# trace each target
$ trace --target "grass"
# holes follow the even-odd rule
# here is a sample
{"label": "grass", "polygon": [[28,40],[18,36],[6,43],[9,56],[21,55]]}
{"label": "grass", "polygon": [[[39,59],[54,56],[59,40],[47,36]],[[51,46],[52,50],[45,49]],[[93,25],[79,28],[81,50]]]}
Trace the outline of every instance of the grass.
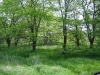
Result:
{"label": "grass", "polygon": [[100,52],[99,49],[89,49],[85,50],[84,48],[69,48],[66,55],[63,55],[62,52],[61,48],[59,48],[55,46],[42,46],[38,47],[36,52],[31,52],[31,48],[30,48],[26,46],[18,46],[20,47],[15,47],[9,48],[9,49],[5,47],[1,47],[0,50],[0,75],[93,75],[95,72],[100,71],[100,55],[99,57]]}

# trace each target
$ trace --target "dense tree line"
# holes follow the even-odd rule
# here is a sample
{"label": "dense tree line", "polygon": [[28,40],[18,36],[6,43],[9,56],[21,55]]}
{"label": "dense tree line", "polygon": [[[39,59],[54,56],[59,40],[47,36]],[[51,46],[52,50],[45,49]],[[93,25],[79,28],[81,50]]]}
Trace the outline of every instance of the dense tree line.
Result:
{"label": "dense tree line", "polygon": [[[41,43],[45,45],[49,44],[53,44],[62,43],[63,51],[65,52],[67,48],[67,45],[72,44],[76,44],[74,45],[79,46],[83,44],[84,43],[88,43],[90,44],[90,48],[93,48],[95,41],[95,45],[96,44],[100,43],[96,40],[100,40],[100,33],[99,35],[100,27],[100,9],[99,4],[100,6],[100,1],[98,0],[11,0],[4,0],[0,2],[0,44],[3,44],[5,41],[10,48],[12,41],[16,47],[20,41],[24,39],[26,40],[26,42],[22,44],[25,44],[29,42],[32,46],[32,51],[36,51],[36,49],[37,43]],[[85,41],[87,42],[84,42]]]}

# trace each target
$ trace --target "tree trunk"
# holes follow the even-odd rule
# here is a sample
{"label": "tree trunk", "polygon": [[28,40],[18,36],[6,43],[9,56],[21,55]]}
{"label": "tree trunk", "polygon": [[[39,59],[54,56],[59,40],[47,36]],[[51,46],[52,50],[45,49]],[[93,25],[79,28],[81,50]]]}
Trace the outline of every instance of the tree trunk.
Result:
{"label": "tree trunk", "polygon": [[75,35],[76,41],[75,42],[77,46],[80,46],[80,41],[78,37],[78,34]]}
{"label": "tree trunk", "polygon": [[32,50],[33,52],[36,51],[36,41],[33,40],[32,46]]}
{"label": "tree trunk", "polygon": [[64,52],[63,52],[65,55],[66,51],[65,53],[66,49],[67,39],[67,30],[65,22],[64,21],[63,28],[63,48]]}
{"label": "tree trunk", "polygon": [[64,35],[64,39],[63,50],[66,51],[66,45],[67,37],[68,36]]}
{"label": "tree trunk", "polygon": [[93,48],[93,44],[94,43],[90,42],[90,48]]}
{"label": "tree trunk", "polygon": [[76,38],[77,40],[76,44],[77,42],[77,46],[80,46],[79,40],[80,39]]}
{"label": "tree trunk", "polygon": [[[79,32],[78,25],[75,25],[76,31],[75,35],[76,39],[76,45],[79,46],[80,45],[79,40],[80,40],[79,37]],[[76,20],[76,19],[75,18],[75,20]]]}
{"label": "tree trunk", "polygon": [[6,39],[6,40],[8,47],[9,49],[11,44],[11,39],[9,38]]}
{"label": "tree trunk", "polygon": [[37,39],[36,41],[37,37],[37,33],[34,32],[35,28],[34,30],[34,27],[31,27],[32,39],[32,50],[33,52],[36,51],[36,45]]}
{"label": "tree trunk", "polygon": [[90,44],[90,48],[93,48],[94,38],[90,38],[92,39],[89,39]]}

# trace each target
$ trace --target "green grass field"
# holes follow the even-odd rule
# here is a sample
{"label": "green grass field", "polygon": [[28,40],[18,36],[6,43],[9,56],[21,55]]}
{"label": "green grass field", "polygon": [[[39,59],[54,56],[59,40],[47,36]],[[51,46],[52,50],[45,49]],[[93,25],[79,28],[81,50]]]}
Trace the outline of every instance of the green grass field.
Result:
{"label": "green grass field", "polygon": [[85,50],[80,48],[67,49],[69,50],[67,51],[65,56],[64,54],[63,56],[61,48],[58,48],[54,46],[42,46],[38,47],[36,52],[31,52],[31,48],[26,46],[22,46],[17,47],[13,47],[8,49],[5,47],[0,47],[0,75],[93,75],[95,72],[100,71],[100,55],[99,57],[100,52],[99,49],[93,50],[95,49],[89,50],[91,49],[87,50],[89,49]]}

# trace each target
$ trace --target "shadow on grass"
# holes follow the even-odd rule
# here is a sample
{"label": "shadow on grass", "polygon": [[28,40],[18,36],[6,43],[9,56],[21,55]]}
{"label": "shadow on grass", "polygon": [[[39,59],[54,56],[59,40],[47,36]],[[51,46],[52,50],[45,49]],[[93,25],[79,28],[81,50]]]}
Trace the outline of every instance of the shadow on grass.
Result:
{"label": "shadow on grass", "polygon": [[32,49],[26,46],[20,46],[18,47],[12,47],[8,49],[7,47],[1,47],[0,49],[0,53],[3,54],[11,55],[12,57],[12,55],[17,56],[23,59],[27,59],[31,60],[31,57],[33,57],[37,56],[41,58],[42,59],[46,59],[54,61],[63,60],[71,58],[78,58],[76,57],[84,58],[88,58],[96,60],[100,60],[100,52],[98,48],[97,50],[91,49],[86,49],[88,50],[81,48],[75,48],[73,49],[72,47],[71,51],[69,48],[66,52],[66,54],[63,54],[62,52],[63,50],[61,48],[57,49],[46,49],[48,48],[44,49],[45,48],[41,49],[43,48],[38,48],[37,51],[33,52],[30,50]]}
{"label": "shadow on grass", "polygon": [[[17,47],[6,49],[8,48],[2,48],[4,49],[0,50],[0,65],[13,65],[15,66],[20,65],[24,66],[23,65],[30,67],[38,65],[42,65],[42,66],[43,67],[39,66],[36,68],[37,72],[38,70],[40,71],[44,66],[45,65],[46,65],[48,66],[45,68],[50,69],[47,67],[52,67],[53,66],[55,67],[60,66],[62,68],[70,70],[78,75],[79,75],[83,74],[81,73],[87,71],[87,74],[88,72],[92,74],[89,74],[89,75],[93,74],[96,70],[97,72],[100,66],[98,64],[100,63],[100,59],[99,50],[94,50],[96,51],[92,50],[88,49],[89,50],[79,49],[75,49],[77,50],[71,49],[73,50],[68,50],[67,49],[66,54],[63,54],[61,49],[46,49],[38,48],[36,52],[31,52],[31,49],[27,47],[23,46],[25,47]],[[98,69],[97,67],[98,65]],[[81,71],[82,70],[84,71]]]}

